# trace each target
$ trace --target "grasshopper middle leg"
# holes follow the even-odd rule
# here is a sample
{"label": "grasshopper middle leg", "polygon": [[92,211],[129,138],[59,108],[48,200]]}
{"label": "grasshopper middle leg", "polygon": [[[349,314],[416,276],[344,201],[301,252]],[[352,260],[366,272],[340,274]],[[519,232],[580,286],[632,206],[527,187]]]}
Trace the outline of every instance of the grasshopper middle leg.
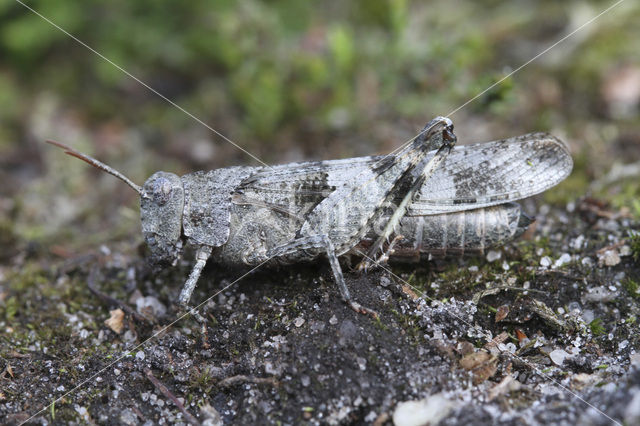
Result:
{"label": "grasshopper middle leg", "polygon": [[371,309],[365,307],[354,301],[351,296],[345,281],[335,248],[329,236],[325,235],[311,235],[313,236],[304,237],[297,239],[290,243],[276,248],[269,253],[269,257],[276,256],[280,256],[300,250],[309,249],[323,249],[326,253],[336,282],[343,300],[356,312],[370,315],[377,319],[378,315],[377,312]]}

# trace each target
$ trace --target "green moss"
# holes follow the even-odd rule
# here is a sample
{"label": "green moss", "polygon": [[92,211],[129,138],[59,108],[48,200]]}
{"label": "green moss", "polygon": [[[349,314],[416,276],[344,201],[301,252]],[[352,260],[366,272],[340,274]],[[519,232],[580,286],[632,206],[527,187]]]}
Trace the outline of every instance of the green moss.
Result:
{"label": "green moss", "polygon": [[632,279],[628,278],[622,282],[623,287],[624,287],[630,296],[636,299],[640,299],[640,283]]}
{"label": "green moss", "polygon": [[40,288],[45,286],[50,280],[49,273],[36,263],[29,262],[23,267],[16,271],[9,281],[9,287],[11,291],[22,292],[33,287],[37,287]]}
{"label": "green moss", "polygon": [[603,335],[607,332],[606,331],[604,327],[600,318],[596,318],[589,323],[589,327],[594,336],[598,336]]}
{"label": "green moss", "polygon": [[0,314],[2,314],[2,309],[4,309],[4,313],[3,315],[5,319],[9,322],[11,322],[15,316],[18,310],[19,306],[17,299],[14,295],[5,300],[4,308],[0,308]]}
{"label": "green moss", "polygon": [[629,231],[629,243],[632,253],[633,258],[636,262],[640,260],[640,232],[634,231]]}

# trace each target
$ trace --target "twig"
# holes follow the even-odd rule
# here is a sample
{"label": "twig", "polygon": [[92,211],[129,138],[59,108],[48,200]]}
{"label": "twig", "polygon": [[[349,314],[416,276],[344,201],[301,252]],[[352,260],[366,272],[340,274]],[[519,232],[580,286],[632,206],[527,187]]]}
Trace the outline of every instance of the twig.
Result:
{"label": "twig", "polygon": [[241,383],[245,383],[247,382],[257,384],[268,384],[274,386],[279,386],[279,382],[272,377],[264,378],[242,375],[235,375],[237,376],[228,377],[218,382],[217,384],[222,387],[227,387],[235,385]]}
{"label": "twig", "polygon": [[193,425],[199,426],[200,422],[190,413],[186,410],[184,406],[170,390],[161,382],[155,377],[150,369],[146,368],[144,370],[146,376],[153,384],[163,395],[174,403],[178,409],[182,412],[184,416],[186,421]]}
{"label": "twig", "polygon": [[140,314],[136,311],[126,304],[110,296],[98,289],[95,285],[95,268],[92,268],[90,272],[87,280],[87,284],[89,289],[93,294],[102,299],[108,303],[119,307],[122,309],[128,314],[140,321],[143,321],[153,325],[155,322]]}

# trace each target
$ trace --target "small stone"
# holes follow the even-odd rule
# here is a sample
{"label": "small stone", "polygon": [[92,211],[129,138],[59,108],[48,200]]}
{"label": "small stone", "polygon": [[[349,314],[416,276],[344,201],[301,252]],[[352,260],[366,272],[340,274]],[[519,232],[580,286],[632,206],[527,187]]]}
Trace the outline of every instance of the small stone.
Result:
{"label": "small stone", "polygon": [[546,268],[550,266],[552,263],[551,258],[547,256],[543,256],[540,261],[540,265]]}
{"label": "small stone", "polygon": [[293,322],[296,327],[301,327],[305,322],[304,318],[300,317],[297,317]]}
{"label": "small stone", "polygon": [[393,415],[393,423],[397,426],[419,426],[428,424],[433,425],[438,424],[442,419],[446,417],[456,404],[452,401],[448,399],[441,394],[434,394],[422,400],[416,401],[410,401],[402,402],[397,405]]}
{"label": "small stone", "polygon": [[584,235],[581,234],[573,240],[572,241],[570,244],[571,248],[576,249],[574,250],[579,250],[583,248],[583,246],[585,239]]}
{"label": "small stone", "polygon": [[617,250],[607,250],[603,253],[598,255],[598,262],[600,266],[604,265],[610,267],[619,264],[621,260]]}
{"label": "small stone", "polygon": [[119,420],[120,424],[129,425],[136,425],[138,424],[138,420],[136,414],[131,410],[127,408],[126,408],[120,413]]}
{"label": "small stone", "polygon": [[365,371],[366,369],[366,359],[361,357],[358,357],[357,356],[356,361],[361,371]]}
{"label": "small stone", "polygon": [[562,366],[566,358],[570,356],[570,354],[565,351],[561,349],[557,349],[552,351],[549,355],[549,356],[553,363],[559,366]]}
{"label": "small stone", "polygon": [[270,361],[266,361],[264,365],[265,372],[270,375],[276,376],[280,376],[282,373],[282,365],[280,364],[277,365]]}
{"label": "small stone", "polygon": [[301,376],[301,383],[304,387],[308,387],[310,384],[310,378],[308,375],[305,375]]}
{"label": "small stone", "polygon": [[594,287],[589,289],[587,294],[583,295],[583,300],[589,302],[608,302],[614,300],[617,296],[617,291],[611,291],[607,288],[603,286],[598,287]]}
{"label": "small stone", "polygon": [[581,260],[581,264],[586,267],[593,266],[594,262],[590,257],[585,257]]}
{"label": "small stone", "polygon": [[376,420],[378,416],[376,412],[375,411],[371,411],[364,417],[364,421],[368,424],[371,424]]}
{"label": "small stone", "polygon": [[143,361],[145,359],[145,355],[144,351],[138,351],[135,356],[137,360]]}
{"label": "small stone", "polygon": [[587,309],[582,312],[581,317],[584,322],[588,324],[595,319],[595,313],[591,310]]}
{"label": "small stone", "polygon": [[131,342],[135,341],[136,337],[136,335],[133,331],[129,330],[128,330],[124,333],[123,338],[125,342]]}
{"label": "small stone", "polygon": [[338,320],[336,316],[334,315],[329,319],[329,323],[332,325],[336,325],[338,322]]}
{"label": "small stone", "polygon": [[156,297],[150,296],[145,297],[141,297],[136,300],[136,305],[137,311],[141,314],[147,314],[151,313],[154,317],[158,317],[163,316],[166,312],[166,308]]}
{"label": "small stone", "polygon": [[382,276],[380,279],[380,282],[379,282],[382,287],[386,287],[390,285],[391,283],[391,282],[390,278],[386,276]]}
{"label": "small stone", "polygon": [[502,252],[500,251],[495,251],[491,250],[487,253],[486,258],[486,260],[489,262],[493,262],[500,259],[502,256]]}
{"label": "small stone", "polygon": [[510,266],[507,261],[504,261],[502,265],[502,269],[505,271],[506,271],[510,270]]}
{"label": "small stone", "polygon": [[559,268],[564,265],[570,262],[571,260],[571,255],[567,253],[563,253],[556,261],[554,264],[554,268]]}

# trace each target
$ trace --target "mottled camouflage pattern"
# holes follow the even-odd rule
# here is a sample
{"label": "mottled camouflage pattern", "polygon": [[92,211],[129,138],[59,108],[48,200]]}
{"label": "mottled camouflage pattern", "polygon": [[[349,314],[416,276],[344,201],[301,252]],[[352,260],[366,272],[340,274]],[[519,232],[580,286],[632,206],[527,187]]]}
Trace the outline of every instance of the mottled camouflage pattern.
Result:
{"label": "mottled camouflage pattern", "polygon": [[[230,167],[207,172],[196,172],[180,177],[170,173],[157,172],[140,188],[114,169],[59,143],[53,143],[75,156],[121,179],[141,195],[142,230],[154,263],[176,263],[185,242],[197,248],[194,267],[180,295],[180,302],[186,304],[208,259],[224,264],[258,265],[266,261],[287,263],[311,260],[326,254],[343,298],[358,312],[374,313],[351,300],[338,261],[338,255],[369,252],[361,266],[366,269],[375,258],[386,260],[391,255],[403,260],[418,260],[429,255],[480,251],[502,244],[519,236],[530,222],[513,201],[528,197],[552,187],[568,176],[573,165],[566,146],[553,136],[537,133],[493,142],[457,147],[451,119],[439,117],[430,122],[416,139],[392,155],[317,162],[303,162],[271,167]],[[396,235],[394,251],[383,253],[388,239]]]}
{"label": "mottled camouflage pattern", "polygon": [[151,252],[151,259],[154,264],[168,264],[175,265],[181,253],[182,245],[182,218],[184,202],[184,193],[181,178],[174,174],[160,171],[150,177],[145,183],[142,189],[144,194],[141,198],[141,219],[143,236]]}
{"label": "mottled camouflage pattern", "polygon": [[[513,138],[478,144],[455,147],[430,179],[423,183],[421,190],[410,204],[397,232],[405,237],[396,247],[395,257],[419,259],[421,255],[472,252],[502,245],[518,237],[524,230],[529,221],[516,203],[501,204],[508,200],[518,200],[537,194],[557,184],[566,178],[572,169],[572,160],[564,143],[552,136],[540,132]],[[259,169],[237,189],[244,196],[242,205],[235,204],[231,211],[231,232],[228,243],[214,252],[213,259],[222,263],[255,265],[266,260],[268,252],[294,238],[306,215],[335,188],[344,184],[350,177],[369,169],[383,158],[374,156],[315,162],[305,162],[276,166],[273,170]],[[374,234],[378,236],[394,208],[381,206],[381,217],[368,229],[363,247],[370,247]],[[398,195],[391,201],[390,206],[397,206],[401,199]],[[475,173],[465,165],[470,162],[477,168]],[[268,208],[266,203],[277,205],[280,209]],[[465,171],[464,176],[455,176],[457,170]],[[418,248],[410,250],[418,241],[422,241]],[[455,179],[458,186],[449,184]],[[350,199],[343,204],[350,205]]]}

